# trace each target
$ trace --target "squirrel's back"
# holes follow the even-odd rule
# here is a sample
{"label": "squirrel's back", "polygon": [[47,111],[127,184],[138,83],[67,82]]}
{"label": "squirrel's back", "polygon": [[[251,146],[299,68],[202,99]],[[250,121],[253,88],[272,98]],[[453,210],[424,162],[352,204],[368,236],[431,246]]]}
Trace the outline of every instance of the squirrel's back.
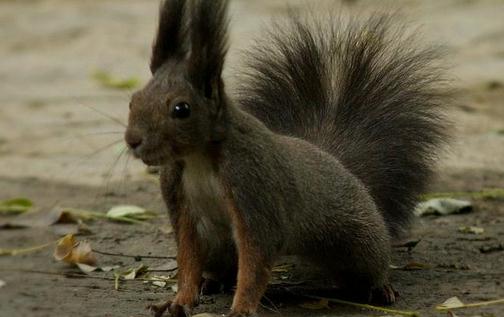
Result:
{"label": "squirrel's back", "polygon": [[[309,22],[298,16],[291,14],[287,24],[276,25],[266,41],[260,43],[251,56],[245,82],[240,91],[240,104],[277,133],[301,138],[314,144],[333,155],[349,170],[364,183],[384,217],[390,231],[394,235],[400,233],[410,222],[414,205],[426,186],[432,174],[432,167],[439,145],[446,140],[446,122],[443,116],[443,105],[445,101],[444,85],[440,70],[436,65],[439,57],[435,49],[417,49],[412,37],[405,37],[400,29],[403,25],[394,26],[391,16],[372,17],[363,22],[338,23],[315,19]],[[330,21],[342,21],[337,18]]]}

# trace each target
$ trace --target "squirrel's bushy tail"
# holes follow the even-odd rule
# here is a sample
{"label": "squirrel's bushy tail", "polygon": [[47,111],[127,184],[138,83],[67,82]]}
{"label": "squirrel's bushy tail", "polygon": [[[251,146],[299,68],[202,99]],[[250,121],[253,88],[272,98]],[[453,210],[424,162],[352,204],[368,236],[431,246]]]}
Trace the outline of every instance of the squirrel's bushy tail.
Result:
{"label": "squirrel's bushy tail", "polygon": [[240,92],[240,102],[243,107],[261,120],[275,132],[305,139],[335,156],[366,185],[385,219],[391,234],[396,235],[402,231],[411,220],[413,209],[419,195],[423,192],[432,173],[433,161],[439,151],[439,146],[446,138],[446,122],[443,117],[444,91],[440,69],[436,66],[438,55],[435,49],[417,49],[411,36],[405,36],[401,29],[404,25],[393,26],[393,16],[372,17],[363,22],[353,21],[346,23],[316,19],[312,21],[291,14],[287,23],[276,25],[267,38],[258,43],[253,52]]}

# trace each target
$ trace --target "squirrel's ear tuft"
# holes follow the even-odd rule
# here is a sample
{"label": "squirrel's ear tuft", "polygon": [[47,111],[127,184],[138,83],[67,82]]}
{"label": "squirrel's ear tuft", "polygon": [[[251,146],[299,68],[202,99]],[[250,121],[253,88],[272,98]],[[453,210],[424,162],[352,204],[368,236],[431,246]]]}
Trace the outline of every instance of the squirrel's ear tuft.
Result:
{"label": "squirrel's ear tuft", "polygon": [[153,46],[150,67],[152,74],[169,58],[182,58],[187,52],[185,40],[186,36],[185,14],[186,0],[163,0],[160,5],[159,21],[157,35],[154,41]]}
{"label": "squirrel's ear tuft", "polygon": [[228,0],[195,0],[191,2],[191,51],[189,61],[189,74],[192,82],[196,88],[201,90],[207,98],[213,98],[219,95],[222,88],[221,75],[225,57],[228,47],[228,37],[227,30],[229,22],[227,16]]}

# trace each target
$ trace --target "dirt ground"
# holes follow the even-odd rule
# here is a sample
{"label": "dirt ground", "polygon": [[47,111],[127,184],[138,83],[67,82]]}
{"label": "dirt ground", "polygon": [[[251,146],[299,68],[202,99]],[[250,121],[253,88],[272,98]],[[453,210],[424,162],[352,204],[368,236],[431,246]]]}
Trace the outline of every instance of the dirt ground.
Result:
{"label": "dirt ground", "polygon": [[[141,163],[122,155],[124,146],[120,141],[124,127],[90,108],[90,106],[125,122],[130,91],[106,88],[92,77],[100,69],[121,78],[138,77],[142,83],[149,79],[147,63],[156,20],[157,1],[137,0],[0,0],[0,200],[25,196],[33,201],[38,212],[47,212],[58,206],[104,211],[117,204],[133,204],[160,212],[159,218],[144,225],[126,225],[100,220],[89,224],[91,234],[77,238],[89,240],[96,250],[133,255],[174,256],[176,251],[155,177],[147,174]],[[329,5],[339,7],[344,14],[373,10],[396,11],[422,28],[424,41],[445,44],[448,53],[449,73],[456,91],[450,115],[456,126],[453,144],[440,163],[439,175],[430,192],[478,192],[488,188],[504,188],[504,1],[467,0],[347,1],[312,0],[309,5],[320,12]],[[394,309],[417,311],[423,316],[443,316],[447,314],[434,311],[435,306],[455,295],[467,303],[504,298],[504,198],[485,199],[473,198],[474,211],[468,214],[418,219],[408,239],[422,239],[410,253],[403,248],[395,248],[393,264],[399,267],[413,263],[423,264],[419,270],[392,270],[392,282],[401,295]],[[0,316],[150,316],[144,307],[173,295],[173,291],[135,280],[121,283],[119,290],[114,289],[113,273],[94,272],[86,276],[52,258],[52,247],[30,254],[0,257],[0,279],[6,283],[0,290]],[[287,0],[233,0],[231,50],[225,76],[233,86],[233,74],[240,63],[240,49],[246,48],[271,16],[280,16],[285,13],[286,4],[303,9],[307,1]],[[330,309],[310,310],[298,305],[308,300],[285,292],[279,285],[273,285],[263,302],[262,316],[383,316],[387,314],[333,304]],[[0,248],[7,249],[28,247],[59,239],[62,227],[52,226],[48,228],[0,229]],[[172,261],[145,257],[125,257],[98,255],[99,265],[119,265],[124,268],[143,264],[153,267]],[[225,313],[231,302],[231,295],[204,296],[198,312]],[[457,316],[504,316],[504,304],[456,311]],[[285,282],[302,281],[310,269],[297,264],[276,277]],[[459,226],[479,226],[486,230],[480,235],[458,233]],[[482,253],[481,248],[495,248],[494,252]]]}

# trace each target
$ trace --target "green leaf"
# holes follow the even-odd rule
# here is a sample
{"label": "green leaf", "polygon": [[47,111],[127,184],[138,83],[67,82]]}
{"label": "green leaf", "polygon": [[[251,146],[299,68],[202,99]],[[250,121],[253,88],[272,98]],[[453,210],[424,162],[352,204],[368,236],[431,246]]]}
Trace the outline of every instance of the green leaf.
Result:
{"label": "green leaf", "polygon": [[33,205],[33,204],[29,199],[23,198],[16,198],[14,199],[6,200],[0,202],[0,215],[17,214],[23,213],[28,211],[29,210],[30,210]]}
{"label": "green leaf", "polygon": [[140,85],[140,81],[137,77],[132,77],[121,79],[114,77],[110,74],[102,70],[98,70],[93,74],[93,78],[99,82],[103,86],[107,88],[126,90],[135,88]]}

